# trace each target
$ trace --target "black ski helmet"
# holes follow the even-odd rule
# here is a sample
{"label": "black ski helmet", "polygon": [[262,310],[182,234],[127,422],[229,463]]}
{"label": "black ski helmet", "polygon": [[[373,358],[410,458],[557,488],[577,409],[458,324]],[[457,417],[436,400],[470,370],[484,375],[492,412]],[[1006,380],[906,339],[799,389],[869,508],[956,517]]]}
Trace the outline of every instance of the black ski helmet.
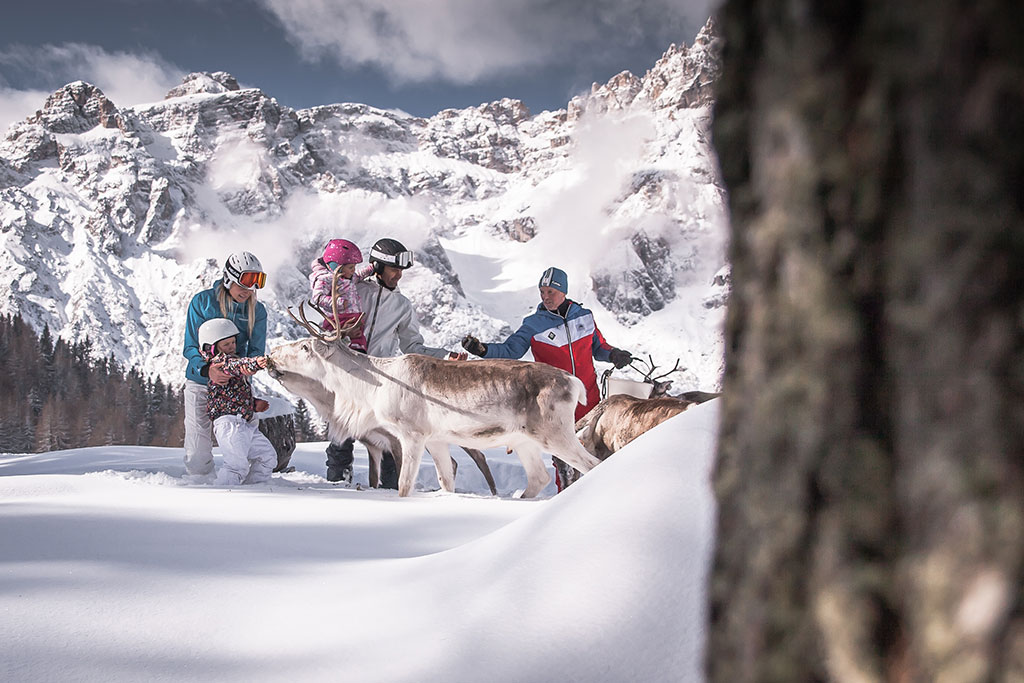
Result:
{"label": "black ski helmet", "polygon": [[413,253],[406,248],[401,242],[391,238],[382,238],[371,247],[368,262],[373,265],[375,273],[381,274],[385,265],[405,270],[413,264]]}

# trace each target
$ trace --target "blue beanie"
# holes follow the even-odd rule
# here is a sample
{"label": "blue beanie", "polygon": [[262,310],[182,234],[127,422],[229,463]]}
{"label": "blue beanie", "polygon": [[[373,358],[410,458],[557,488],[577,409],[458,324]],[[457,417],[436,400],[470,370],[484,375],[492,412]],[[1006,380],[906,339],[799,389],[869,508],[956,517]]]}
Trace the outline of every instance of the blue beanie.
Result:
{"label": "blue beanie", "polygon": [[564,294],[568,294],[567,275],[563,270],[555,267],[549,267],[542,275],[539,282],[538,287],[550,287],[559,291]]}

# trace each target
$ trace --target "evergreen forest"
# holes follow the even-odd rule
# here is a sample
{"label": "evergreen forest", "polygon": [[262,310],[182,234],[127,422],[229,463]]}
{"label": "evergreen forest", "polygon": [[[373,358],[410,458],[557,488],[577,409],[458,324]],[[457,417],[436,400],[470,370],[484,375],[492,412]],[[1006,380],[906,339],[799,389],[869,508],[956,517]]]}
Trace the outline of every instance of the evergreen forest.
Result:
{"label": "evergreen forest", "polygon": [[39,336],[17,315],[0,315],[0,452],[26,453],[115,444],[180,447],[183,443],[183,405],[180,391],[157,378],[146,378],[135,368],[123,369],[113,356],[96,358],[90,340],[71,343],[53,336],[47,326]]}

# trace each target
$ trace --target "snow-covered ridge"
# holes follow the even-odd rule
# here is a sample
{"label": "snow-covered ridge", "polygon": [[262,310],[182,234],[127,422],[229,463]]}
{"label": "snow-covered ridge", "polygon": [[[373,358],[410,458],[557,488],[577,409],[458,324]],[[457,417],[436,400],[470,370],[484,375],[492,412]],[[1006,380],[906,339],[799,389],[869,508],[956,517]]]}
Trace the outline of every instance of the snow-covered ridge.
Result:
{"label": "snow-covered ridge", "polygon": [[294,110],[223,72],[189,74],[162,102],[119,108],[97,88],[79,80],[53,93],[34,116],[10,127],[0,145],[0,289],[4,312],[20,312],[37,330],[45,324],[65,338],[90,337],[99,350],[176,383],[182,378],[183,313],[192,294],[212,283],[226,254],[241,247],[256,252],[270,272],[270,286],[259,294],[270,310],[270,343],[300,335],[283,309],[306,296],[305,269],[327,239],[343,235],[366,248],[381,236],[394,236],[416,250],[420,261],[401,284],[424,320],[427,343],[453,348],[466,332],[491,341],[511,331],[536,303],[536,282],[542,268],[558,264],[570,273],[570,296],[595,310],[600,327],[610,342],[670,365],[677,356],[689,370],[676,381],[687,388],[716,389],[721,372],[721,286],[713,276],[725,263],[724,196],[707,133],[718,47],[710,21],[690,47],[674,44],[642,78],[625,72],[568,103],[567,109],[533,115],[517,100],[506,99],[422,118],[353,102]]}

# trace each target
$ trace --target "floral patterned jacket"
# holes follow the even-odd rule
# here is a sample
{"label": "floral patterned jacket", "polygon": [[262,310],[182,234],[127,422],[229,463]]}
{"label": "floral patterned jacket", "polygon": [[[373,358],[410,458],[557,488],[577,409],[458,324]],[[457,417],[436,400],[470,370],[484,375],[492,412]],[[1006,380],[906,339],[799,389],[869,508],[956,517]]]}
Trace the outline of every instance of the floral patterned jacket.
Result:
{"label": "floral patterned jacket", "polygon": [[248,421],[252,419],[254,412],[254,398],[252,393],[250,377],[242,373],[243,369],[257,371],[261,369],[257,363],[257,358],[243,357],[219,353],[214,356],[204,354],[212,364],[222,364],[225,371],[230,377],[227,383],[220,385],[209,382],[208,387],[208,413],[211,421],[226,415],[237,415]]}

